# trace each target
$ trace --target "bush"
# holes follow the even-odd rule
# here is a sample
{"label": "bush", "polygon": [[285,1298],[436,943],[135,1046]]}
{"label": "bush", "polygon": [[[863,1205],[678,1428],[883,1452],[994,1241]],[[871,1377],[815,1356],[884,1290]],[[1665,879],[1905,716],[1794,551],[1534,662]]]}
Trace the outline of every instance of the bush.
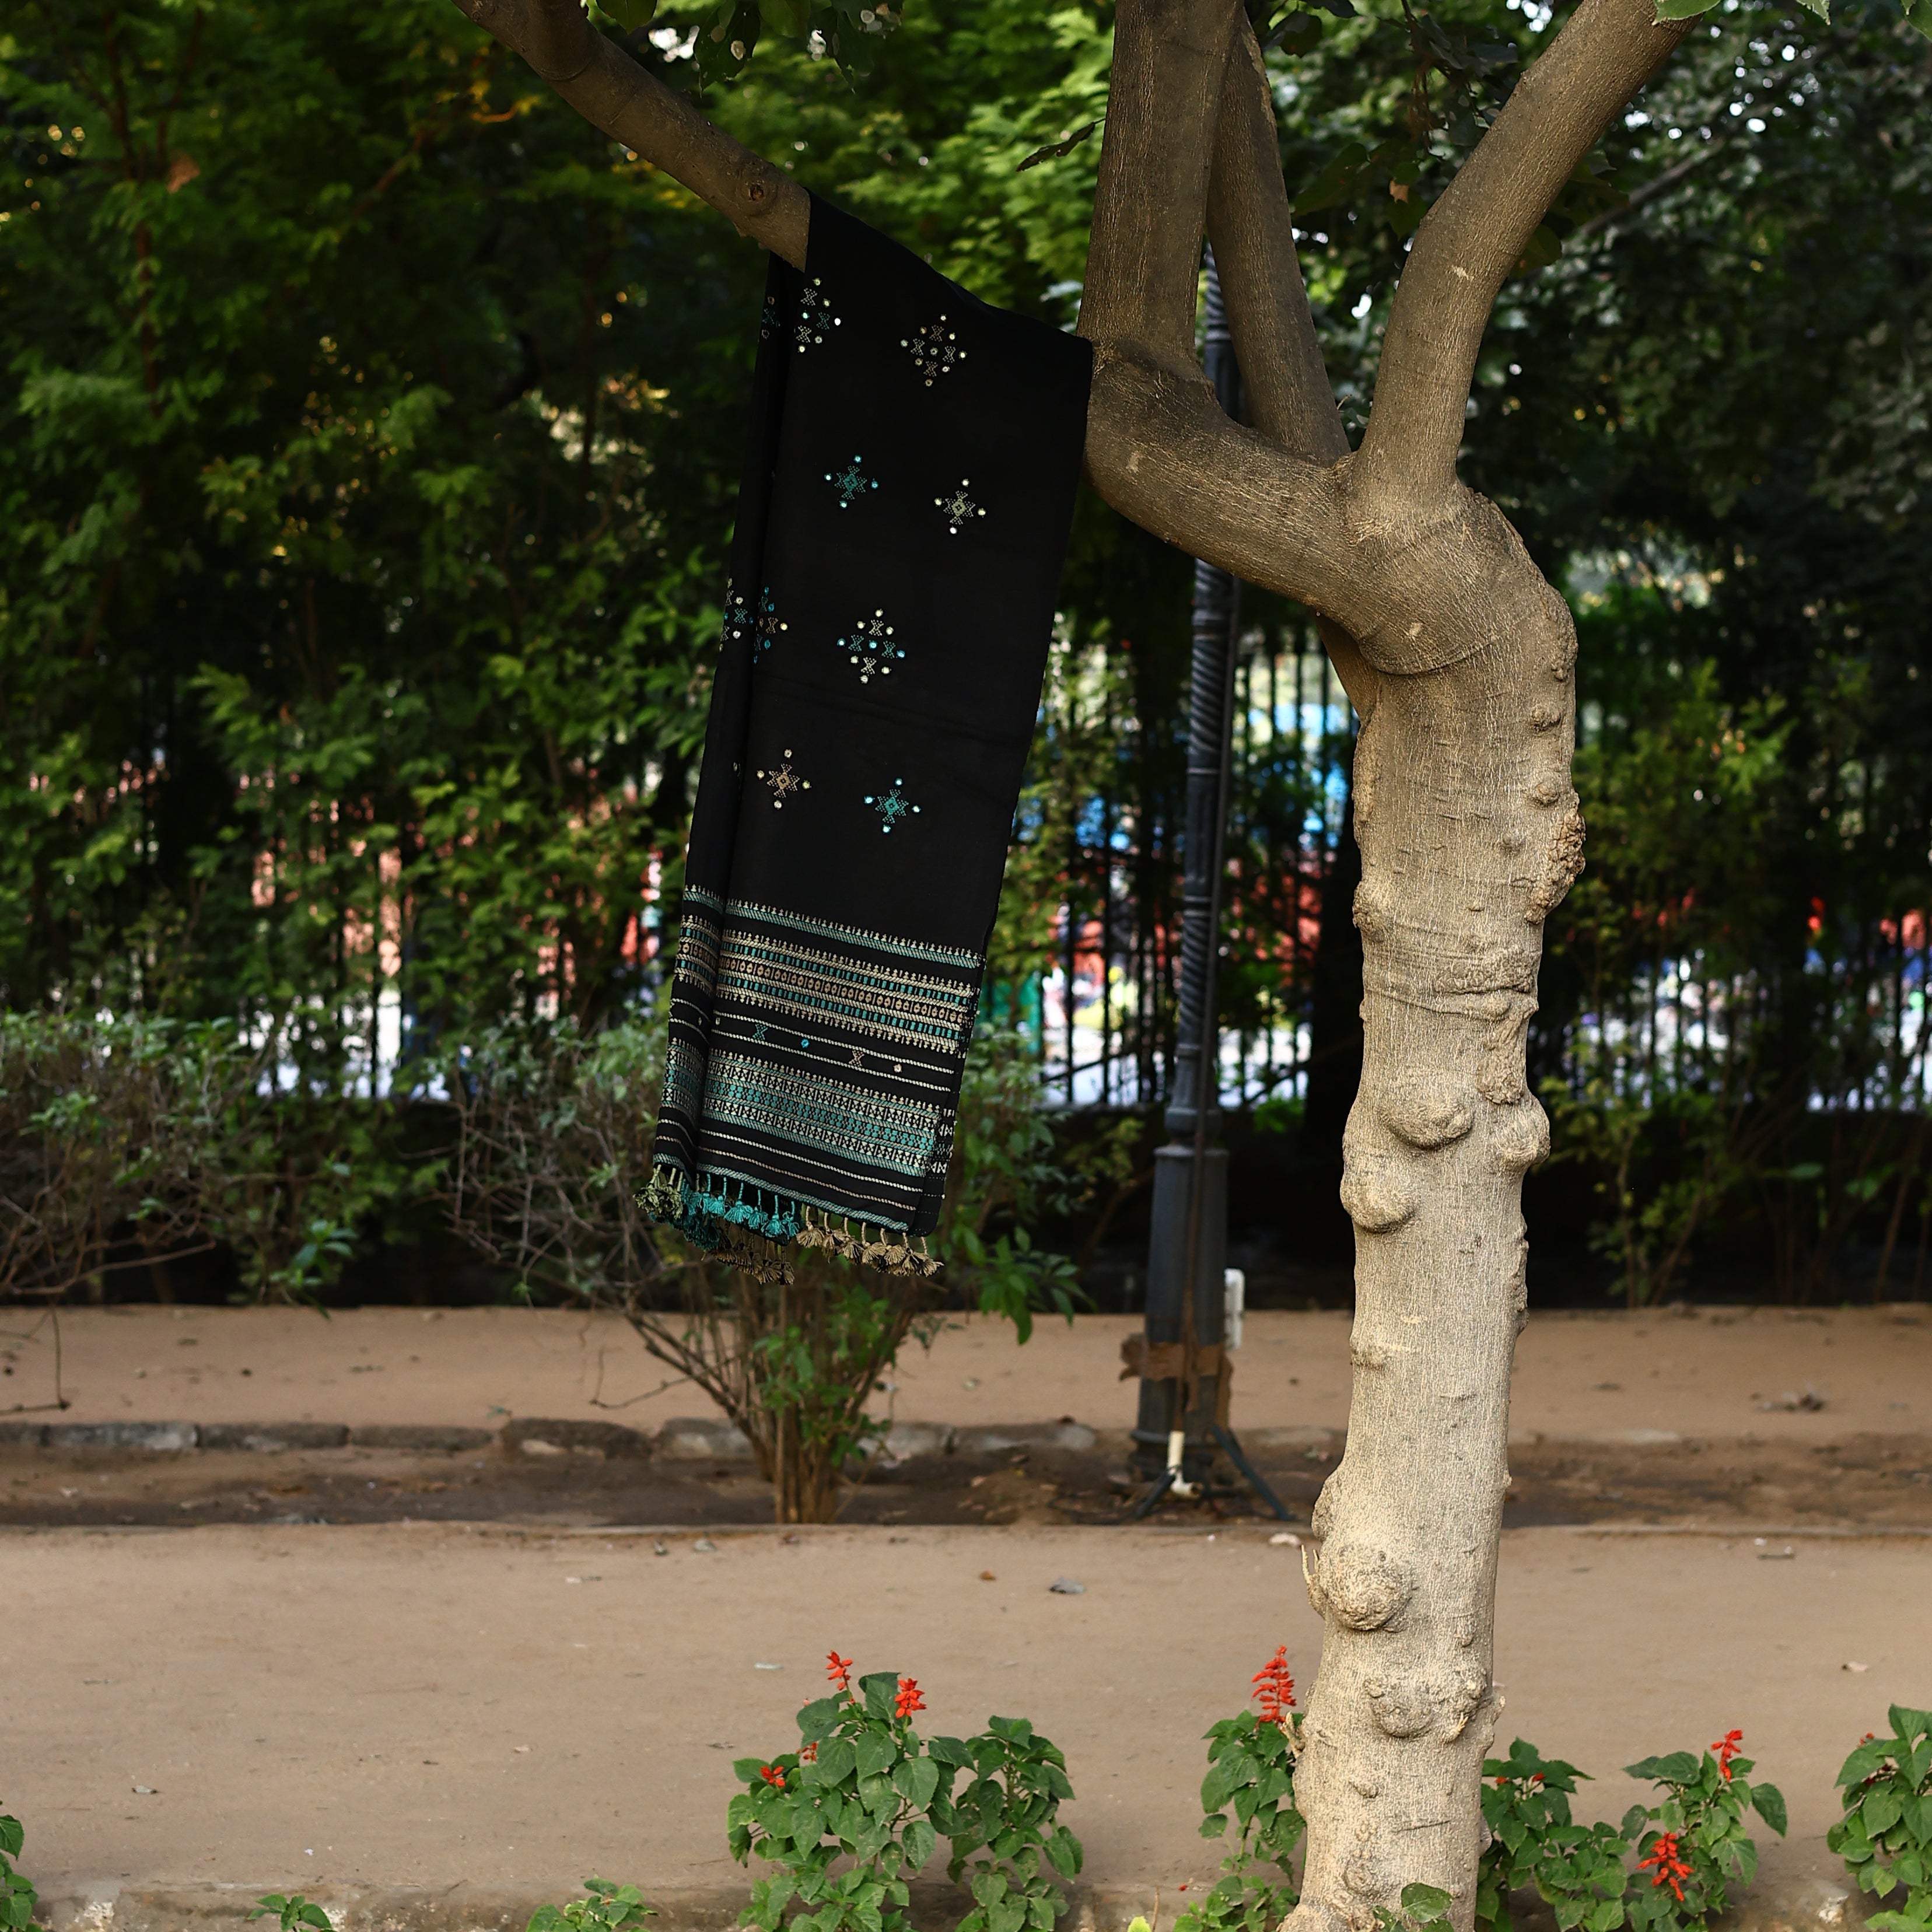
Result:
{"label": "bush", "polygon": [[866,1412],[868,1400],[908,1338],[928,1342],[944,1324],[941,1294],[1012,1321],[1023,1341],[1039,1309],[1071,1315],[1078,1294],[1070,1262],[1034,1246],[1027,1224],[1074,1206],[1126,1152],[1119,1136],[1096,1143],[1078,1166],[1059,1161],[1023,1042],[1008,1034],[976,1040],[969,1054],[943,1222],[929,1245],[947,1268],[943,1288],[920,1278],[878,1274],[818,1250],[802,1250],[764,1279],[724,1266],[652,1222],[643,1205],[662,1075],[662,1028],[638,1019],[591,1034],[564,1024],[507,1023],[481,1035],[448,1069],[460,1137],[446,1188],[451,1225],[479,1253],[514,1273],[520,1291],[621,1312],[652,1354],[707,1393],[751,1440],[782,1521],[829,1521],[836,1513],[843,1472],[886,1426]]}
{"label": "bush", "polygon": [[1176,1932],[1218,1932],[1237,1926],[1244,1932],[1270,1932],[1298,1902],[1291,1861],[1306,1828],[1294,1802],[1293,1775],[1300,1742],[1300,1714],[1294,1710],[1294,1688],[1282,1646],[1253,1679],[1253,1696],[1262,1708],[1216,1722],[1208,1733],[1210,1769],[1201,1788],[1203,1838],[1226,1837],[1232,1810],[1237,1833],[1233,1848],[1222,1862],[1223,1876],[1204,1898],[1187,1905],[1177,1921]]}
{"label": "bush", "polygon": [[1860,1889],[1882,1898],[1902,1887],[1904,1895],[1899,1908],[1873,1915],[1867,1922],[1872,1932],[1924,1932],[1932,1922],[1932,1712],[1893,1705],[1888,1713],[1893,1734],[1882,1739],[1870,1734],[1848,1756],[1835,1781],[1842,1791],[1845,1816],[1828,1832],[1828,1846],[1844,1857]]}
{"label": "bush", "polygon": [[747,1757],[733,1766],[747,1789],[731,1799],[727,1814],[730,1851],[741,1864],[754,1855],[778,1866],[776,1875],[758,1880],[740,1924],[778,1932],[789,1907],[803,1908],[788,1923],[798,1932],[904,1932],[910,1880],[929,1861],[941,1836],[950,1840],[948,1876],[956,1883],[966,1874],[974,1903],[958,1932],[1048,1932],[1067,1906],[1054,1877],[1071,1880],[1083,1864],[1080,1842],[1056,1820],[1059,1804],[1073,1796],[1061,1753],[1023,1720],[990,1718],[987,1730],[968,1742],[942,1736],[922,1742],[910,1720],[925,1704],[916,1680],[886,1671],[851,1682],[851,1659],[829,1656],[832,1693],[800,1712],[800,1749],[769,1761]]}

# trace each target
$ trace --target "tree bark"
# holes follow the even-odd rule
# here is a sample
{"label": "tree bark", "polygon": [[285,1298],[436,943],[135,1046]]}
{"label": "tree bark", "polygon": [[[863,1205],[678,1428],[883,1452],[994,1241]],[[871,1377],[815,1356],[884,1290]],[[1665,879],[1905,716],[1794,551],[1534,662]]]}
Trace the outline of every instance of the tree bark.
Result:
{"label": "tree bark", "polygon": [[[1526,1296],[1521,1175],[1547,1150],[1548,1124],[1524,1077],[1544,920],[1581,868],[1583,828],[1570,778],[1576,639],[1569,613],[1501,514],[1454,474],[1474,358],[1496,296],[1552,200],[1605,127],[1689,29],[1655,22],[1652,0],[1583,0],[1416,233],[1392,310],[1364,443],[1351,452],[1327,381],[1298,264],[1265,71],[1237,0],[1121,0],[1081,326],[1096,350],[1086,456],[1090,480],[1114,508],[1202,560],[1310,605],[1363,725],[1354,765],[1354,822],[1363,868],[1354,914],[1364,941],[1363,1076],[1344,1134],[1342,1200],[1356,1230],[1358,1306],[1348,1447],[1316,1507],[1308,1589],[1326,1627],[1297,1785],[1310,1832],[1298,1932],[1368,1932],[1412,1882],[1441,1886],[1467,1932],[1482,1841],[1480,1772],[1502,1704],[1492,1678],[1492,1608],[1505,1472],[1509,1377]],[[802,264],[809,201],[784,174],[747,154],[588,26],[577,0],[456,0],[607,133],[676,176],[766,245]],[[1203,231],[1213,232],[1253,424],[1227,418],[1195,356],[1195,296]]]}

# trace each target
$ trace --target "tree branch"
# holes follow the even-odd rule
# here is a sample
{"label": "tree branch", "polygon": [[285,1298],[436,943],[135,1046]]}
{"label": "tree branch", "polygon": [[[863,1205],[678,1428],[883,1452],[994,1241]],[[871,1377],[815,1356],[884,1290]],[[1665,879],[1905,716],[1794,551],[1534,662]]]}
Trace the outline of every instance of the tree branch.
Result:
{"label": "tree branch", "polygon": [[454,0],[469,18],[517,53],[592,124],[676,178],[734,222],[739,231],[801,269],[806,263],[810,204],[807,191],[776,166],[746,149],[590,25],[579,0]]}
{"label": "tree branch", "polygon": [[1452,489],[1475,359],[1496,296],[1556,196],[1608,123],[1688,33],[1691,22],[1656,23],[1652,0],[1584,0],[1552,45],[1525,74],[1498,118],[1418,230],[1388,323],[1370,421],[1357,463],[1357,488],[1387,503],[1444,496]]}
{"label": "tree branch", "polygon": [[1195,326],[1201,247],[1224,68],[1238,10],[1234,0],[1123,0],[1117,15],[1108,117],[1098,176],[1079,332],[1098,344],[1132,345],[1138,358],[1204,382],[1196,356]]}
{"label": "tree branch", "polygon": [[1282,176],[1271,93],[1262,53],[1244,12],[1237,16],[1234,44],[1227,57],[1214,139],[1206,220],[1228,312],[1250,419],[1262,434],[1311,461],[1332,464],[1348,453],[1348,445],[1321,352],[1295,249],[1292,209]]}

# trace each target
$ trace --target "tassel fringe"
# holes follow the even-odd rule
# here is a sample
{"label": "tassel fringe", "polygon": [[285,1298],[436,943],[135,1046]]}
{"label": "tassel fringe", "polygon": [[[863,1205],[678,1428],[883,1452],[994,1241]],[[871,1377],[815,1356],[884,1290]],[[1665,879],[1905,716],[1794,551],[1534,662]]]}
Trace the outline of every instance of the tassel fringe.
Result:
{"label": "tassel fringe", "polygon": [[696,1246],[762,1281],[784,1285],[793,1278],[784,1251],[791,1246],[824,1250],[848,1261],[890,1274],[931,1280],[939,1276],[943,1264],[931,1253],[926,1238],[805,1207],[791,1198],[743,1183],[704,1174],[692,1177],[669,1165],[658,1164],[639,1200],[653,1221],[674,1227]]}

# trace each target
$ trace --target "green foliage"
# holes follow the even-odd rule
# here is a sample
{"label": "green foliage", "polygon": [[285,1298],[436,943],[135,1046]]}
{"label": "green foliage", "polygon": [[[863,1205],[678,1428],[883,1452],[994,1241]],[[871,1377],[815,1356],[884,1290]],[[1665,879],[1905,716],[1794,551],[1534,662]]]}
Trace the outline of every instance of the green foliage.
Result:
{"label": "green foliage", "polygon": [[1177,1921],[1177,1932],[1219,1932],[1238,1927],[1241,1932],[1270,1932],[1298,1903],[1292,1860],[1306,1828],[1294,1802],[1294,1770],[1300,1746],[1300,1714],[1285,1710],[1279,1723],[1250,1711],[1216,1722],[1208,1732],[1210,1770],[1201,1787],[1202,1837],[1226,1838],[1231,1809],[1235,1831],[1219,1879],[1206,1896],[1188,1904]]}
{"label": "green foliage", "polygon": [[951,1841],[948,1872],[956,1882],[965,1873],[975,1903],[961,1932],[1049,1932],[1066,1903],[1054,1879],[1071,1880],[1082,1864],[1080,1844],[1057,1820],[1058,1804],[1073,1796],[1060,1753],[1022,1720],[989,1718],[988,1730],[969,1740],[920,1738],[910,1719],[923,1705],[915,1682],[890,1672],[866,1676],[851,1689],[849,1662],[832,1655],[833,1694],[808,1704],[799,1713],[801,1749],[770,1760],[739,1760],[733,1771],[747,1787],[728,1807],[729,1849],[741,1864],[755,1856],[778,1867],[773,1876],[758,1879],[741,1924],[776,1932],[783,1923],[818,1932],[893,1932],[905,1926],[909,1880],[926,1864],[942,1836]]}
{"label": "green foliage", "polygon": [[[1694,1046],[1678,1031],[1664,1042],[1646,1010],[1668,977],[1697,975],[1700,1014],[1726,1003],[1748,964],[1742,947],[1765,924],[1772,892],[1767,853],[1749,832],[1774,808],[1791,728],[1776,699],[1733,707],[1720,697],[1716,664],[1709,661],[1660,682],[1642,719],[1579,748],[1574,773],[1591,835],[1591,862],[1561,914],[1558,940],[1565,964],[1580,976],[1592,1024],[1573,1043],[1569,1070],[1544,1082],[1558,1158],[1589,1161],[1609,1213],[1592,1231],[1592,1244],[1614,1262],[1629,1306],[1664,1300],[1682,1277],[1697,1235],[1754,1175],[1765,1143],[1757,1084],[1756,1032],[1740,1017]],[[1626,615],[1642,600],[1624,592],[1612,600]]]}
{"label": "green foliage", "polygon": [[1636,1885],[1628,1907],[1630,1923],[1646,1932],[1702,1932],[1712,1918],[1728,1909],[1730,1884],[1748,1885],[1756,1872],[1758,1852],[1746,1826],[1752,1810],[1781,1836],[1787,1828],[1785,1801],[1776,1786],[1747,1781],[1754,1761],[1736,1754],[1742,1733],[1733,1732],[1716,1748],[1697,1756],[1682,1750],[1625,1767],[1629,1775],[1657,1783],[1666,1793],[1660,1804],[1632,1807],[1622,1822],[1624,1835],[1636,1842],[1640,1868],[1652,1873],[1649,1886]]}
{"label": "green foliage", "polygon": [[1561,1932],[1614,1932],[1624,1923],[1628,1840],[1613,1827],[1600,1821],[1586,1828],[1574,1822],[1568,1801],[1582,1773],[1565,1761],[1544,1760],[1533,1746],[1519,1738],[1513,1741],[1508,1758],[1484,1762],[1481,1809],[1491,1839],[1480,1861],[1474,1918],[1478,1926],[1508,1928],[1510,1892],[1532,1886],[1552,1908]]}
{"label": "green foliage", "polygon": [[278,1918],[278,1932],[332,1932],[331,1922],[323,1910],[298,1892],[289,1894],[269,1894],[260,1897],[254,1908],[246,1915],[244,1924],[267,1916]]}
{"label": "green foliage", "polygon": [[25,1832],[17,1817],[0,1814],[0,1927],[6,1932],[26,1932],[33,1926],[38,1893],[31,1881],[16,1870],[11,1861],[22,1853]]}
{"label": "green foliage", "polygon": [[236,1257],[244,1296],[257,1300],[310,1300],[332,1282],[370,1221],[423,1195],[435,1180],[436,1164],[404,1157],[388,1105],[308,1088],[281,1088],[273,1046],[248,1042],[232,1024],[38,1012],[0,1014],[0,1292],[57,1297],[87,1279],[224,1245]]}
{"label": "green foliage", "polygon": [[641,1891],[634,1886],[619,1886],[592,1876],[583,1880],[586,1896],[558,1906],[547,1904],[538,1908],[528,1922],[525,1932],[640,1932],[648,1918],[656,1915],[654,1910],[644,1904]]}
{"label": "green foliage", "polygon": [[1865,1922],[1876,1932],[1923,1932],[1932,1922],[1932,1712],[1894,1705],[1888,1711],[1889,1737],[1868,1737],[1850,1754],[1835,1780],[1842,1792],[1844,1815],[1827,1833],[1828,1846],[1844,1858],[1860,1889],[1884,1899],[1903,1889],[1898,1906],[1870,1916]]}

